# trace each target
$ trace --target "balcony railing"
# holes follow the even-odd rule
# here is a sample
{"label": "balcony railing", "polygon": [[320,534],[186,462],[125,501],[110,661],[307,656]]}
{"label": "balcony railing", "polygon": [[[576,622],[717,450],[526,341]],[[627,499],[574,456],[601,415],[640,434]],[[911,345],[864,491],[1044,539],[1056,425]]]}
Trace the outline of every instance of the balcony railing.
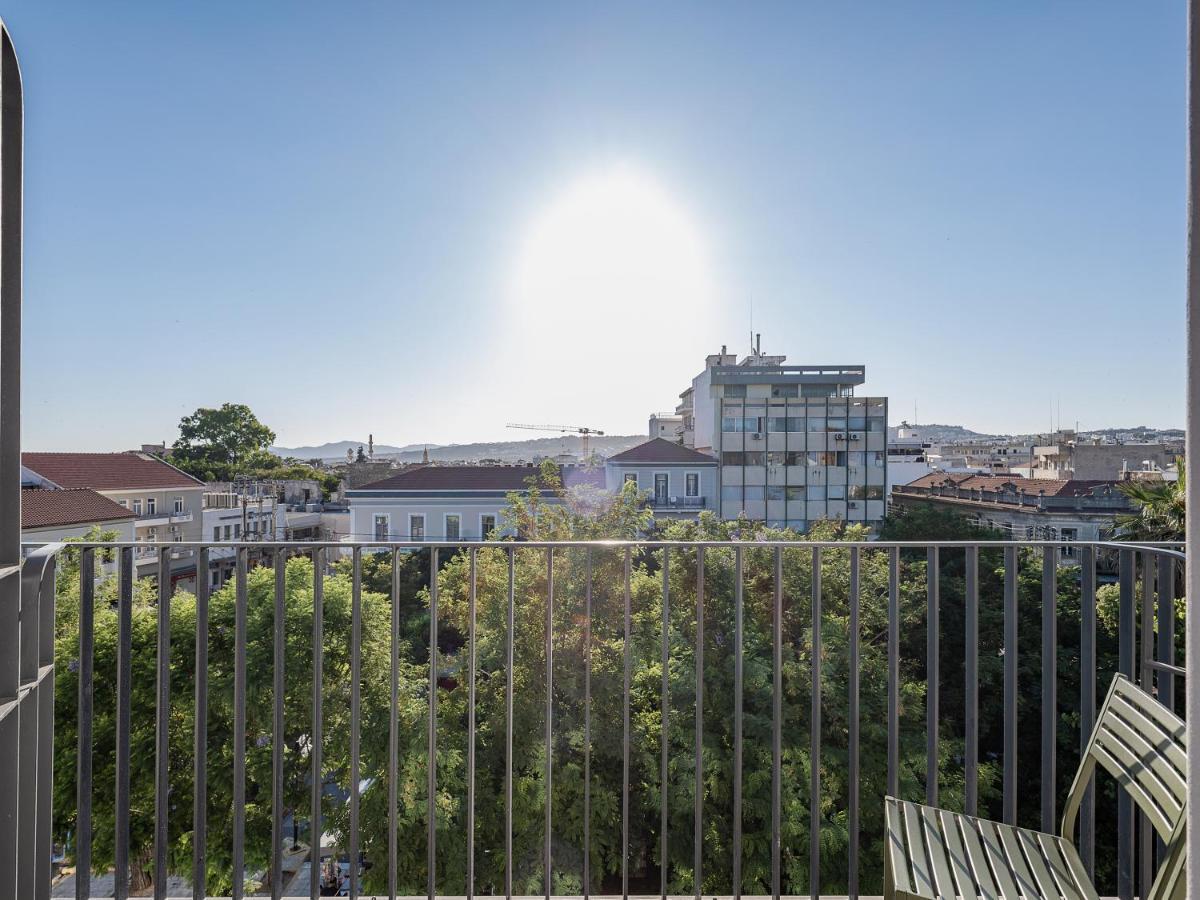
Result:
{"label": "balcony railing", "polygon": [[706,498],[702,496],[657,496],[651,495],[648,499],[648,505],[655,509],[668,509],[697,510],[706,508]]}
{"label": "balcony railing", "polygon": [[137,512],[136,526],[143,527],[165,524],[174,524],[187,523],[193,521],[193,513],[188,511],[178,512],[168,510]]}
{"label": "balcony railing", "polygon": [[[1114,637],[1116,667],[1174,708],[1176,596],[1184,555],[1167,547],[1078,542],[1079,569],[1056,565],[1057,543],[503,542],[462,543],[235,543],[235,587],[217,597],[204,576],[216,545],[198,543],[196,596],[173,595],[169,576],[157,579],[154,606],[135,608],[134,544],[72,544],[83,574],[114,553],[119,567],[111,603],[99,603],[103,581],[81,576],[78,597],[58,599],[71,630],[60,636],[60,694],[77,734],[53,768],[75,772],[75,803],[55,810],[55,832],[75,866],[75,895],[88,898],[99,843],[122,897],[140,858],[161,897],[170,869],[186,869],[172,841],[188,831],[194,896],[207,895],[210,849],[227,862],[235,898],[247,877],[284,890],[285,824],[307,815],[309,840],[335,833],[335,855],[388,894],[581,893],[805,893],[877,891],[883,795],[911,796],[1054,831],[1061,796],[1109,676],[1097,656]],[[53,551],[38,550],[26,562],[41,638],[20,651],[23,689],[45,717],[53,669]],[[40,880],[50,862],[48,744],[40,743],[38,774],[15,797],[17,832],[0,830]],[[1114,848],[1117,894],[1145,893],[1156,853],[1147,828],[1123,794],[1112,827],[1101,825],[1105,861]],[[401,579],[415,552],[426,570],[427,646],[413,650],[402,637],[401,609],[413,607]],[[1088,871],[1097,865],[1096,792],[1083,804],[1078,841]],[[365,558],[376,552],[390,575],[390,590],[373,593],[364,585]],[[113,665],[112,710],[97,709],[99,659]],[[297,875],[315,898],[323,873],[320,853],[311,853]],[[114,653],[96,651],[99,618],[113,617]],[[270,843],[247,832],[248,814],[270,822]],[[209,786],[228,780],[228,807],[214,808]],[[414,863],[410,845],[416,826],[423,833],[425,866]],[[1102,591],[1098,610],[1098,572],[1115,570],[1118,583]],[[116,723],[111,742],[93,730],[100,715]],[[322,723],[346,714],[346,733],[326,733]],[[163,572],[177,543],[158,544]],[[415,756],[408,737],[416,726],[426,734]],[[182,622],[195,639],[172,647]],[[101,806],[113,831],[95,832]],[[269,563],[261,575],[252,568],[252,551]],[[152,670],[154,699],[138,687]],[[382,603],[391,634],[377,633]],[[312,636],[295,656],[295,633]],[[425,790],[411,779],[416,758]]]}

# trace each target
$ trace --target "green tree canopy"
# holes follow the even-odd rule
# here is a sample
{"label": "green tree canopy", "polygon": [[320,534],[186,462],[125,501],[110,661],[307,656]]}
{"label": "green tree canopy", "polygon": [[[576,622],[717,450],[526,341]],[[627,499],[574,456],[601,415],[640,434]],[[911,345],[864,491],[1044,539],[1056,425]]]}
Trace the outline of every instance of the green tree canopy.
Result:
{"label": "green tree canopy", "polygon": [[1138,542],[1160,541],[1183,542],[1186,520],[1186,478],[1183,458],[1177,458],[1178,479],[1172,481],[1162,480],[1154,481],[1132,480],[1120,483],[1119,490],[1131,499],[1137,508],[1134,512],[1116,516],[1114,535],[1120,539]]}
{"label": "green tree canopy", "polygon": [[179,426],[180,436],[170,451],[170,462],[204,480],[218,480],[230,471],[242,466],[255,451],[265,451],[275,439],[275,433],[259,421],[249,407],[243,404],[226,403],[218,408],[199,408],[192,414],[182,418]]}

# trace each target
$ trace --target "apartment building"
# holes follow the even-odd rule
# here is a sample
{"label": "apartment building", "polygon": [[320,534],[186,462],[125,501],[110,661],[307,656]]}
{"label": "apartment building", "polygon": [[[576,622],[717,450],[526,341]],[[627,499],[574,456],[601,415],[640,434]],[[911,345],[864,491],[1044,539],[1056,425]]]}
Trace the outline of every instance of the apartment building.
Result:
{"label": "apartment building", "polygon": [[950,472],[1004,475],[1022,471],[1032,464],[1033,445],[1027,441],[1000,439],[981,439],[943,442],[932,446],[928,454],[929,461],[940,470]]}
{"label": "apartment building", "polygon": [[89,489],[56,489],[41,487],[24,487],[21,493],[21,524],[23,541],[52,543],[85,536],[94,528],[116,534],[116,540],[129,541],[134,539],[134,514],[109,498]]}
{"label": "apartment building", "polygon": [[[23,480],[26,484],[51,489],[89,489],[111,500],[132,514],[135,541],[197,541],[201,540],[204,483],[148,453],[132,451],[112,453],[31,452],[22,453]],[[170,554],[170,576],[174,584],[194,579],[196,560],[192,549],[181,548]],[[136,577],[158,576],[158,558],[154,549],[134,551]]]}
{"label": "apartment building", "polygon": [[[346,492],[350,508],[350,537],[355,540],[436,541],[481,540],[504,530],[501,515],[510,493],[529,493],[529,480],[538,478],[540,467],[525,465],[468,466],[451,465],[429,465],[405,470],[387,478]],[[568,488],[583,485],[603,489],[603,472],[564,466],[559,470],[563,483]],[[562,502],[555,497],[546,496],[549,503]]]}
{"label": "apartment building", "polygon": [[813,520],[836,519],[876,526],[884,519],[887,476],[887,398],[855,396],[855,390],[865,382],[865,367],[788,365],[785,356],[763,354],[757,341],[754,351],[740,360],[725,347],[706,358],[704,367],[681,397],[685,421],[692,424],[690,446],[717,459],[717,509],[724,519],[744,517],[804,532]]}
{"label": "apartment building", "polygon": [[655,413],[650,416],[649,421],[648,433],[650,438],[660,438],[682,444],[684,428],[683,423],[684,418],[681,414]]}
{"label": "apartment building", "polygon": [[1047,441],[1032,448],[1032,477],[1039,479],[1075,479],[1090,480],[1122,478],[1127,471],[1161,471],[1170,467],[1183,452],[1183,447],[1178,443],[1168,442],[1146,443],[1120,443],[1080,439],[1073,430],[1064,430],[1048,436]]}
{"label": "apartment building", "polygon": [[1117,515],[1132,511],[1134,505],[1118,488],[1118,482],[1104,480],[1044,479],[937,472],[892,490],[892,504],[899,509],[920,505],[953,510],[977,524],[998,529],[1014,540],[1061,540],[1064,545],[1059,552],[1060,561],[1071,562],[1077,558],[1071,542],[1101,540],[1113,527]]}
{"label": "apartment building", "polygon": [[607,459],[605,465],[605,488],[612,493],[621,490],[625,483],[632,482],[640,491],[648,494],[647,502],[657,518],[696,518],[703,510],[717,510],[718,463],[715,458],[665,438],[654,438]]}

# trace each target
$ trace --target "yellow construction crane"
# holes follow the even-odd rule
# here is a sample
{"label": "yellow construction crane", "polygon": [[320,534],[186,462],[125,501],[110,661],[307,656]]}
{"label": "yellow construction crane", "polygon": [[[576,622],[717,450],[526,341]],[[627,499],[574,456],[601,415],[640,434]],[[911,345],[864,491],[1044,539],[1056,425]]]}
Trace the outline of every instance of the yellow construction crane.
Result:
{"label": "yellow construction crane", "polygon": [[604,436],[605,432],[599,429],[581,426],[561,425],[538,425],[510,423],[505,427],[520,429],[577,434],[582,437],[583,457],[585,461],[590,457],[589,439],[590,435]]}

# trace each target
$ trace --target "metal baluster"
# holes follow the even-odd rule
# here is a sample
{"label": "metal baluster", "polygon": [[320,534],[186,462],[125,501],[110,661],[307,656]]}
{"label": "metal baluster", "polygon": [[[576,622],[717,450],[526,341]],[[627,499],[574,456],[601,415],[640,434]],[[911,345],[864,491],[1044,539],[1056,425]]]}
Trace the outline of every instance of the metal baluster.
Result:
{"label": "metal baluster", "polygon": [[668,728],[669,706],[669,630],[670,626],[669,609],[669,548],[664,547],[662,565],[662,621],[661,664],[662,668],[661,691],[660,789],[661,793],[660,828],[660,891],[662,900],[667,899],[668,869],[668,793],[669,735]]}
{"label": "metal baluster", "polygon": [[899,698],[900,684],[899,661],[899,578],[900,564],[899,549],[893,546],[889,551],[888,611],[888,637],[887,642],[888,664],[888,737],[887,742],[888,770],[888,793],[894,797],[899,795]]}
{"label": "metal baluster", "polygon": [[[388,896],[395,900],[397,890],[399,745],[399,721],[398,717],[400,652],[400,550],[394,546],[391,552],[391,636],[389,734],[388,832]],[[475,550],[471,550],[470,615],[470,715],[469,724],[471,731],[468,761],[468,900],[472,900],[473,794],[474,784],[473,747],[474,707],[474,632]]]}
{"label": "metal baluster", "polygon": [[245,816],[246,708],[247,596],[247,547],[236,547],[235,658],[234,693],[233,800],[234,807],[232,885],[233,900],[242,900],[244,893],[245,860],[244,853]]}
{"label": "metal baluster", "polygon": [[[1120,550],[1119,584],[1120,600],[1118,630],[1118,670],[1132,680],[1135,676],[1134,636],[1135,626],[1135,556],[1133,550]],[[1132,800],[1126,791],[1117,791],[1117,867],[1118,895],[1121,900],[1132,900],[1134,889],[1133,856],[1134,844],[1133,813]]]}
{"label": "metal baluster", "polygon": [[[1083,547],[1081,563],[1081,594],[1080,683],[1081,687],[1080,744],[1081,755],[1085,751],[1093,730],[1096,710],[1096,550],[1094,545]],[[1092,776],[1081,803],[1079,833],[1079,847],[1081,858],[1090,878],[1094,880],[1095,816],[1094,775]]]}
{"label": "metal baluster", "polygon": [[512,899],[513,810],[513,711],[515,620],[515,549],[510,547],[508,551],[508,592],[506,646],[506,679],[505,712],[506,721],[505,752],[506,769],[505,782],[505,895],[508,900]]}
{"label": "metal baluster", "polygon": [[1003,692],[1004,713],[1003,732],[1003,821],[1007,824],[1016,824],[1017,808],[1016,780],[1017,750],[1017,660],[1018,653],[1017,592],[1017,547],[1010,545],[1004,547],[1004,643]]}
{"label": "metal baluster", "polygon": [[431,548],[430,581],[429,595],[430,599],[429,663],[428,734],[427,767],[427,895],[430,900],[434,900],[436,876],[436,806],[437,772],[436,758],[437,746],[436,721],[437,715],[438,606],[439,592],[438,577],[439,549]]}
{"label": "metal baluster", "polygon": [[938,719],[939,711],[940,662],[939,653],[940,624],[939,617],[939,576],[940,570],[939,547],[932,546],[927,549],[927,649],[926,669],[927,673],[926,720],[926,803],[930,806],[938,806],[939,749]]}
{"label": "metal baluster", "polygon": [[192,836],[193,856],[192,878],[193,900],[203,900],[206,894],[207,754],[208,664],[208,641],[211,577],[209,569],[209,547],[201,547],[197,554],[196,588],[195,680],[194,707],[195,711],[193,753],[194,767],[193,814],[193,832]]}
{"label": "metal baluster", "polygon": [[[1140,555],[1142,600],[1140,684],[1147,693],[1153,694],[1153,670],[1151,663],[1154,657],[1154,589],[1153,585],[1154,569],[1151,552],[1144,552]],[[1139,824],[1139,895],[1144,898],[1148,896],[1153,880],[1153,857],[1154,835],[1149,820],[1139,810],[1137,817]]]}
{"label": "metal baluster", "polygon": [[553,728],[553,630],[554,584],[553,549],[547,547],[546,560],[546,572],[547,588],[545,642],[546,688],[545,705],[545,752],[544,865],[544,900],[550,900],[552,892],[552,811],[553,767],[552,750]]}
{"label": "metal baluster", "polygon": [[624,640],[623,644],[624,662],[623,708],[622,811],[622,848],[621,865],[622,895],[625,900],[629,897],[628,881],[629,841],[630,746],[631,742],[630,725],[630,698],[632,669],[631,626],[631,549],[626,547],[624,557]]}
{"label": "metal baluster", "polygon": [[742,860],[743,850],[742,819],[743,745],[743,641],[744,591],[743,551],[740,546],[735,549],[735,632],[734,643],[735,665],[734,702],[734,774],[733,799],[733,897],[738,900],[742,897]]}
{"label": "metal baluster", "polygon": [[[1157,611],[1156,618],[1157,658],[1159,662],[1174,666],[1174,622],[1175,618],[1174,603],[1173,560],[1165,553],[1158,553],[1157,558]],[[1161,671],[1156,674],[1156,691],[1159,702],[1174,712],[1174,673]],[[1165,842],[1159,837],[1156,841],[1156,857],[1161,863],[1166,849]]]}
{"label": "metal baluster", "polygon": [[272,852],[271,883],[273,900],[280,900],[282,889],[283,820],[284,764],[283,754],[284,730],[285,652],[285,613],[286,557],[282,549],[276,547],[273,558],[275,579],[274,592],[273,676],[272,767]]}
{"label": "metal baluster", "polygon": [[697,547],[696,630],[695,685],[695,760],[694,833],[694,900],[700,900],[703,883],[703,798],[704,794],[703,773],[703,724],[704,630],[705,547]]}
{"label": "metal baluster", "polygon": [[166,895],[168,836],[167,816],[168,790],[170,679],[169,659],[170,651],[170,549],[164,546],[158,550],[158,597],[156,653],[155,796],[154,801],[155,819],[154,842],[154,893],[156,900],[163,900]]}
{"label": "metal baluster", "polygon": [[850,551],[849,642],[849,756],[848,812],[850,849],[849,856],[849,897],[857,900],[859,891],[860,793],[859,779],[860,763],[859,745],[860,739],[859,698],[860,580],[860,549],[853,546]]}
{"label": "metal baluster", "polygon": [[117,900],[127,900],[129,887],[130,812],[130,738],[132,607],[133,579],[133,547],[122,547],[120,551],[118,614],[116,757],[116,775],[114,859],[114,895]]}
{"label": "metal baluster", "polygon": [[777,546],[774,551],[772,636],[773,641],[772,728],[771,841],[771,889],[774,900],[778,900],[781,888],[781,808],[782,782],[782,548]]}
{"label": "metal baluster", "polygon": [[810,828],[809,832],[810,854],[810,897],[820,897],[820,803],[821,717],[821,628],[822,616],[821,547],[815,546],[812,552],[812,639],[810,737]]}
{"label": "metal baluster", "polygon": [[1042,652],[1041,793],[1041,819],[1043,832],[1054,833],[1056,821],[1057,693],[1057,575],[1056,547],[1045,546],[1042,555]]}
{"label": "metal baluster", "polygon": [[979,748],[978,693],[979,621],[979,583],[978,546],[966,547],[965,556],[966,571],[965,576],[965,732],[965,813],[973,817],[978,814],[978,770]]}
{"label": "metal baluster", "polygon": [[361,693],[362,593],[361,548],[356,546],[352,553],[352,588],[350,662],[351,697],[350,750],[349,845],[348,849],[350,882],[349,893],[351,900],[357,900],[360,887],[360,842],[359,838],[360,816],[360,769]]}
{"label": "metal baluster", "polygon": [[320,855],[322,828],[321,805],[324,782],[322,766],[323,721],[322,700],[323,672],[323,580],[324,548],[314,548],[312,554],[313,578],[313,631],[312,644],[313,666],[312,705],[311,794],[310,833],[310,900],[316,900],[320,895],[321,862]]}
{"label": "metal baluster", "polygon": [[[476,717],[476,669],[477,663],[476,626],[477,604],[477,548],[470,548],[469,553],[468,640],[468,744],[467,767],[467,865],[466,881],[467,900],[474,900],[475,890],[474,858],[475,818]],[[388,891],[394,895],[394,882]],[[393,698],[393,715],[397,701]],[[398,595],[398,582],[395,591]]]}
{"label": "metal baluster", "polygon": [[592,606],[593,552],[589,545],[586,552],[585,616],[584,625],[584,811],[583,834],[583,900],[589,900],[591,891],[591,871],[590,867],[591,839],[590,827],[591,817],[591,728]]}
{"label": "metal baluster", "polygon": [[90,893],[92,822],[92,752],[94,647],[94,603],[95,568],[94,551],[91,547],[82,550],[80,557],[80,601],[79,634],[77,778],[76,900],[88,900]]}
{"label": "metal baluster", "polygon": [[[1175,665],[1175,632],[1174,561],[1167,553],[1159,553],[1157,561],[1157,582],[1158,586],[1157,601],[1157,660],[1168,665]],[[1159,701],[1173,712],[1175,707],[1175,676],[1169,672],[1160,672],[1157,677],[1157,693]]]}

